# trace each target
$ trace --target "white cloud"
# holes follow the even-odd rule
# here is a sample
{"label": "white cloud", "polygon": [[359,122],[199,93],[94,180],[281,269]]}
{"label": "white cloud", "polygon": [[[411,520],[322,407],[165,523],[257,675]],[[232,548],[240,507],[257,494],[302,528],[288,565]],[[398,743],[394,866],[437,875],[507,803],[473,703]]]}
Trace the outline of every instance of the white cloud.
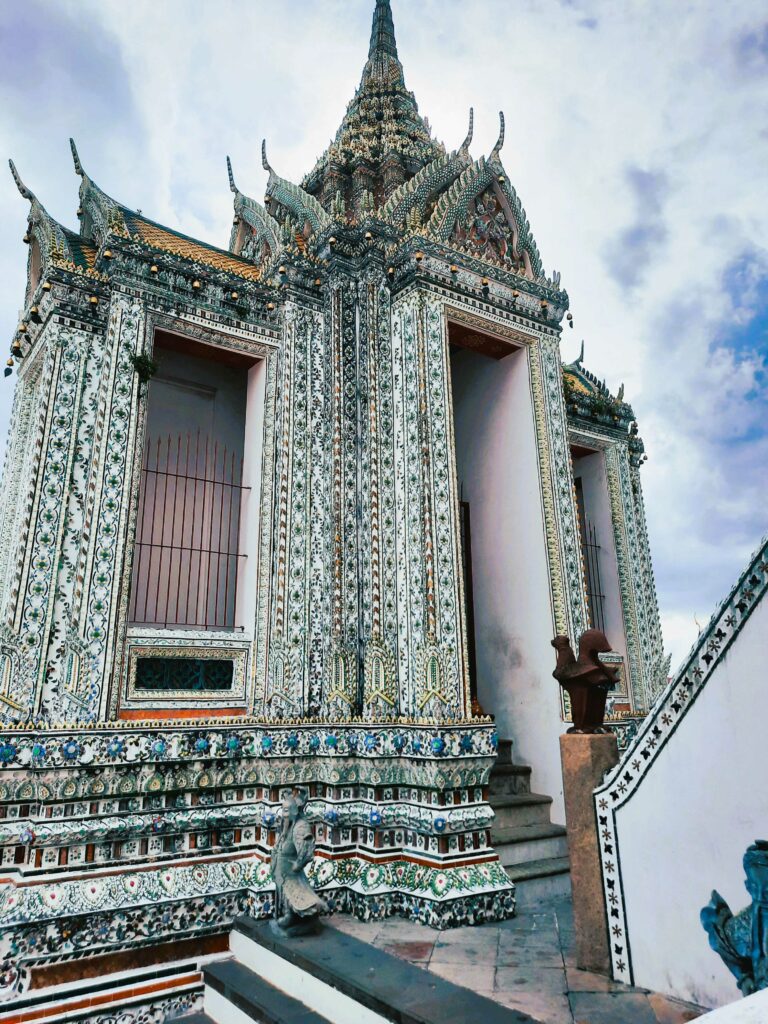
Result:
{"label": "white cloud", "polygon": [[[729,328],[759,313],[767,298],[759,286],[768,222],[764,196],[768,133],[764,128],[768,81],[764,6],[756,0],[727,5],[709,0],[559,3],[554,0],[392,0],[406,78],[439,137],[452,149],[464,136],[468,106],[476,108],[475,154],[490,150],[497,132],[497,110],[506,110],[508,127],[504,161],[529,215],[546,267],[562,271],[577,326],[564,337],[563,354],[571,359],[586,338],[586,363],[615,389],[624,380],[651,457],[643,474],[667,640],[677,660],[695,637],[694,610],[702,622],[729,587],[764,528],[766,440],[761,436],[765,380],[757,344],[727,345]],[[133,2],[70,0],[57,6],[77,27],[84,53],[116,53],[112,65],[91,82],[60,75],[39,92],[33,115],[6,102],[0,116],[0,139],[53,214],[73,225],[77,186],[65,142],[74,131],[87,169],[107,192],[163,222],[218,244],[226,244],[232,215],[223,157],[230,152],[240,188],[260,198],[265,183],[258,150],[263,134],[269,139],[271,161],[281,174],[297,179],[312,166],[337,126],[364,64],[373,0],[289,0],[279,5],[262,0]],[[0,326],[10,338],[22,296],[24,207],[9,181],[0,193],[6,240],[0,250]],[[752,278],[725,290],[724,274],[749,252]],[[115,91],[112,116],[86,94],[109,86]],[[662,182],[658,195],[642,186]],[[8,406],[7,383],[0,404]]]}

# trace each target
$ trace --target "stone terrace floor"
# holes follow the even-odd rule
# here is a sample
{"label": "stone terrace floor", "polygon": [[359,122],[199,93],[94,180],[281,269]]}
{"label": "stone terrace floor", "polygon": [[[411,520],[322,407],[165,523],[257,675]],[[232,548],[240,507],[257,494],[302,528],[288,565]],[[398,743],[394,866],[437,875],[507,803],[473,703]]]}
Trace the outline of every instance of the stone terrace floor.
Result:
{"label": "stone terrace floor", "polygon": [[569,901],[557,901],[521,909],[515,919],[500,923],[440,932],[395,917],[382,922],[363,923],[343,914],[330,918],[328,924],[409,961],[434,974],[471,989],[499,1003],[530,1015],[542,1024],[684,1024],[699,1017],[705,1010],[649,991],[617,984],[602,976],[576,969],[574,956],[572,907]]}

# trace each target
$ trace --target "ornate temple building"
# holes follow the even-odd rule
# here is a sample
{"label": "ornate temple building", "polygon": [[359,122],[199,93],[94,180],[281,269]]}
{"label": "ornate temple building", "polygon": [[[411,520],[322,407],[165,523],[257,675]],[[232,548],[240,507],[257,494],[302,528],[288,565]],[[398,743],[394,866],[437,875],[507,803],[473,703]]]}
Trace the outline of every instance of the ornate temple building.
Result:
{"label": "ornate temple building", "polygon": [[[497,854],[488,784],[500,740],[515,778],[529,774],[555,828],[563,819],[558,737],[569,721],[553,671],[552,636],[578,637],[590,624],[606,631],[620,675],[610,720],[622,735],[633,731],[667,680],[639,478],[644,449],[631,407],[582,365],[560,361],[561,332],[572,320],[559,273],[546,274],[526,213],[502,162],[505,123],[490,154],[472,153],[473,119],[454,149],[437,142],[406,85],[388,0],[377,0],[363,76],[332,143],[299,185],[279,175],[279,153],[262,154],[268,181],[262,202],[246,195],[229,167],[235,212],[228,251],[154,222],[102,191],[71,143],[79,183],[78,232],[58,224],[11,164],[17,187],[29,204],[27,291],[8,366],[16,386],[0,514],[0,828],[0,950],[3,996],[22,1001],[52,985],[217,951],[237,913],[271,914],[270,856],[285,787],[308,786],[319,848],[309,875],[334,906],[366,918],[396,913],[445,927],[513,914],[514,887]],[[190,1004],[195,988],[181,983],[166,996],[176,1009]]]}

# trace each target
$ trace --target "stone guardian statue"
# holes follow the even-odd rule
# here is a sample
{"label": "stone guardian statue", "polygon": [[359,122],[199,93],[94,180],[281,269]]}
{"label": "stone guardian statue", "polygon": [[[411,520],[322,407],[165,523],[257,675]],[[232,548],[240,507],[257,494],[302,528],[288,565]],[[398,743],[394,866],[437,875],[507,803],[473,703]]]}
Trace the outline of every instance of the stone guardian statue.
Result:
{"label": "stone guardian statue", "polygon": [[272,923],[273,930],[285,937],[309,934],[316,930],[319,915],[328,912],[327,904],[313,889],[306,876],[304,868],[313,859],[315,844],[312,827],[303,812],[309,796],[306,790],[300,789],[286,795],[282,803],[282,828],[271,858],[272,873],[275,884],[275,917]]}
{"label": "stone guardian statue", "polygon": [[735,915],[717,891],[713,891],[710,903],[701,910],[701,922],[709,937],[710,946],[718,953],[735,978],[739,989],[745,997],[768,987],[768,840],[758,840],[746,850],[743,861],[746,878],[745,885],[752,900],[751,905]]}

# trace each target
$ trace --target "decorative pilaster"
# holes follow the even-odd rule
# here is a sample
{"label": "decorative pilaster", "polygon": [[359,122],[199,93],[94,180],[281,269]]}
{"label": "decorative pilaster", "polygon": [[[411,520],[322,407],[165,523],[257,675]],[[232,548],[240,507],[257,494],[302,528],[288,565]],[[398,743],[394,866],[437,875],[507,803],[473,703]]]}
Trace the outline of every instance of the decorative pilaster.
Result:
{"label": "decorative pilaster", "polygon": [[83,596],[76,613],[76,634],[84,643],[85,663],[79,664],[80,671],[69,679],[63,696],[69,700],[69,716],[91,719],[116,711],[116,693],[110,703],[110,685],[118,654],[118,636],[119,582],[126,559],[132,554],[127,543],[129,514],[133,490],[137,483],[133,477],[137,422],[136,411],[139,384],[131,359],[141,352],[144,344],[145,316],[143,304],[139,300],[116,294],[112,302],[107,333],[101,392],[95,430],[93,468],[90,481],[92,515],[86,517],[93,525],[92,533],[85,529],[83,535]]}
{"label": "decorative pilaster", "polygon": [[59,586],[65,563],[65,529],[77,444],[83,383],[82,367],[88,336],[85,332],[51,322],[38,341],[40,350],[46,352],[41,387],[48,390],[40,447],[40,457],[33,474],[33,493],[29,517],[30,527],[23,558],[19,592],[11,629],[18,641],[20,657],[6,698],[14,716],[20,718],[42,716],[54,720],[62,709],[44,693],[50,651],[53,658],[50,671],[56,672],[56,642],[60,639],[67,595]]}
{"label": "decorative pilaster", "polygon": [[322,316],[290,301],[286,306],[276,473],[278,483],[274,573],[274,597],[265,711],[269,718],[289,719],[319,713],[328,643],[330,556],[327,486],[329,471],[329,399],[326,377],[329,362],[325,345]]}
{"label": "decorative pilaster", "polygon": [[581,560],[577,510],[573,487],[558,338],[547,336],[539,339],[529,350],[531,384],[533,395],[540,473],[540,482],[544,515],[555,634],[571,636],[575,641],[588,626],[588,614]]}
{"label": "decorative pilaster", "polygon": [[631,463],[628,443],[623,441],[612,445],[605,451],[605,459],[618,568],[619,582],[624,617],[630,685],[636,710],[643,713],[649,710],[656,696],[666,684],[668,661],[664,659],[660,620],[651,564],[639,469]]}
{"label": "decorative pilaster", "polygon": [[442,305],[439,299],[412,292],[396,309],[393,340],[396,362],[395,380],[403,390],[394,398],[397,445],[395,457],[396,475],[401,492],[398,513],[398,567],[401,574],[399,651],[401,699],[409,714],[447,719],[467,714],[469,696],[465,660],[465,625],[460,583],[461,565],[458,542],[457,502],[452,435],[447,419],[449,415],[447,345]]}

